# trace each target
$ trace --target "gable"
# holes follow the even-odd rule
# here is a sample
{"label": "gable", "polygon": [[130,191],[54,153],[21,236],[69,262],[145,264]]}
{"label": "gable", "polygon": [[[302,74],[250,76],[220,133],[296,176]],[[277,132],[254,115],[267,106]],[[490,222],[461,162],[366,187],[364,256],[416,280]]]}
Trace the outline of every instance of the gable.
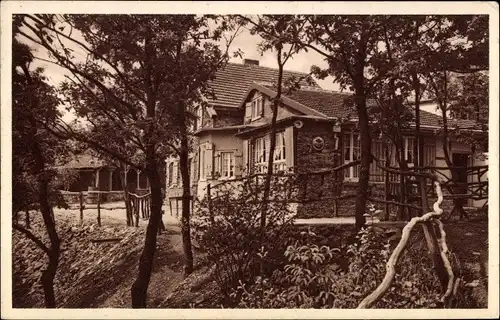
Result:
{"label": "gable", "polygon": [[[271,68],[254,65],[248,65],[232,63],[228,63],[225,67],[217,71],[214,80],[209,84],[212,90],[213,96],[206,97],[208,103],[215,106],[230,108],[237,108],[245,97],[250,86],[255,81],[259,82],[263,81],[272,83],[277,81],[278,74],[278,70]],[[284,70],[283,75],[284,80],[292,78],[303,78],[308,75],[304,73]],[[300,83],[302,85],[310,85],[303,79]],[[320,88],[315,81],[311,85]]]}

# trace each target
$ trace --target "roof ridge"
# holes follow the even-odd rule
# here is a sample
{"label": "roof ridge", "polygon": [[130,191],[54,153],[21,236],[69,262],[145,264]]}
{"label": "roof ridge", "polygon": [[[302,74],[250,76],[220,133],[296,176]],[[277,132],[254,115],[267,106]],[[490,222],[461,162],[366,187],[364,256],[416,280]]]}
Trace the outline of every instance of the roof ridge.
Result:
{"label": "roof ridge", "polygon": [[337,91],[335,90],[331,90],[325,89],[321,87],[307,86],[303,86],[298,90],[304,91],[308,91],[321,92],[338,94],[345,95],[352,95],[353,93]]}
{"label": "roof ridge", "polygon": [[[278,71],[278,68],[274,68],[260,65],[246,65],[242,63],[229,62],[226,64],[230,65],[228,64],[239,66],[254,68],[261,68],[276,71]],[[295,73],[298,74],[307,75],[308,73],[306,72],[293,70],[287,69],[283,69],[283,72]]]}

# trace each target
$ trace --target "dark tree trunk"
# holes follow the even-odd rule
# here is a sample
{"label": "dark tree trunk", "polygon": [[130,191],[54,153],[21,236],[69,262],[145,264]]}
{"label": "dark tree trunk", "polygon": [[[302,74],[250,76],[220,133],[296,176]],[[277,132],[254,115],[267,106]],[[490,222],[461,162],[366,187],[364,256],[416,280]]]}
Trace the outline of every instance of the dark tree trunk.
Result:
{"label": "dark tree trunk", "polygon": [[57,270],[59,260],[60,250],[59,246],[51,248],[51,252],[49,256],[49,262],[47,268],[43,271],[41,279],[44,295],[45,304],[46,308],[56,308],[56,301],[54,289],[54,281]]}
{"label": "dark tree trunk", "polygon": [[162,218],[161,209],[162,204],[161,195],[161,184],[156,161],[154,158],[148,157],[149,168],[147,170],[151,185],[151,215],[147,227],[144,247],[139,262],[139,271],[138,276],[131,289],[132,303],[132,308],[146,308],[147,304],[147,291],[149,284],[153,266],[154,257],[156,250],[158,229]]}
{"label": "dark tree trunk", "polygon": [[189,149],[187,135],[184,133],[181,138],[181,149],[179,157],[181,175],[182,179],[182,205],[181,228],[183,242],[184,260],[184,276],[191,274],[193,270],[193,256],[191,240],[190,221],[190,208],[191,194],[190,185],[189,168],[188,157]]}
{"label": "dark tree trunk", "polygon": [[36,141],[33,149],[38,175],[38,200],[40,207],[40,209],[50,242],[50,251],[48,254],[49,261],[47,269],[43,271],[41,279],[43,289],[45,298],[45,304],[46,308],[56,308],[56,301],[53,284],[58,265],[60,253],[60,240],[57,233],[55,222],[53,216],[52,209],[48,201],[49,197],[49,191],[48,186],[49,182],[45,170],[45,161],[41,152],[40,147]]}
{"label": "dark tree trunk", "polygon": [[371,142],[368,113],[366,106],[366,98],[363,90],[357,89],[356,92],[355,103],[357,111],[360,138],[361,158],[358,187],[358,191],[356,196],[355,215],[355,226],[356,230],[360,230],[364,226],[366,221],[364,216],[366,208],[369,184],[369,169],[371,161]]}
{"label": "dark tree trunk", "polygon": [[[37,133],[37,121],[33,114],[29,116],[33,139],[32,149],[34,161],[34,172],[37,176],[38,198],[40,209],[50,242],[49,259],[49,263],[47,269],[43,271],[41,281],[44,292],[45,304],[46,308],[56,308],[56,301],[53,284],[58,265],[60,253],[60,240],[57,233],[54,217],[51,206],[48,201],[49,197],[49,176],[46,171],[46,160],[43,153],[42,148],[36,139]],[[33,83],[28,69],[25,64],[22,68],[30,84]],[[33,110],[38,110],[39,100],[34,96],[32,102]]]}
{"label": "dark tree trunk", "polygon": [[37,162],[40,162],[39,167],[41,169],[38,180],[39,188],[39,199],[38,199],[42,216],[50,241],[51,246],[50,248],[48,268],[43,271],[41,279],[43,289],[45,298],[45,304],[46,308],[56,308],[56,300],[54,290],[54,280],[58,265],[60,253],[60,240],[57,233],[55,222],[53,216],[52,209],[47,199],[49,198],[48,185],[48,181],[45,175],[44,167],[45,167],[43,156],[38,148],[35,148]]}
{"label": "dark tree trunk", "polygon": [[[162,185],[159,170],[159,161],[161,161],[156,152],[156,142],[153,137],[154,135],[154,127],[150,126],[144,134],[146,148],[145,152],[146,160],[146,171],[150,181],[151,193],[151,215],[147,227],[144,247],[140,259],[138,276],[131,288],[132,308],[147,308],[147,293],[152,271],[157,242],[157,235],[160,223],[162,219]],[[145,83],[147,90],[146,113],[148,118],[154,119],[156,115],[156,109],[157,99],[152,76],[154,67],[153,62],[156,58],[156,54],[155,47],[152,40],[153,32],[146,32],[144,48],[146,71],[144,77]]]}
{"label": "dark tree trunk", "polygon": [[31,226],[30,225],[30,212],[28,208],[26,211],[25,209],[25,225],[27,229],[28,227],[28,230]]}
{"label": "dark tree trunk", "polygon": [[120,178],[123,191],[123,196],[125,204],[126,214],[126,218],[127,226],[133,226],[133,219],[132,210],[130,202],[130,198],[129,196],[127,183],[126,181],[127,175],[126,171],[127,169],[125,166],[124,170],[123,179],[120,173]]}
{"label": "dark tree trunk", "polygon": [[275,148],[276,142],[276,123],[277,119],[278,107],[281,102],[283,75],[283,66],[281,54],[282,50],[278,49],[277,53],[278,69],[278,73],[277,92],[276,96],[273,101],[272,114],[270,135],[269,157],[268,161],[267,172],[264,182],[263,199],[261,216],[260,225],[260,238],[261,244],[264,240],[268,206],[268,201],[270,197],[271,185],[271,181],[273,173],[274,155]]}

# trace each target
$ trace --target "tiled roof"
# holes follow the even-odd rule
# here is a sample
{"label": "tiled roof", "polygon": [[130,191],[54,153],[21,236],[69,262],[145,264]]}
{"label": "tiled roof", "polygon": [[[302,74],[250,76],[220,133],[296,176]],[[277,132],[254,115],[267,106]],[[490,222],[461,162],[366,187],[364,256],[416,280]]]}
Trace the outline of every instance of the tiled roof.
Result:
{"label": "tiled roof", "polygon": [[297,90],[285,96],[300,103],[305,106],[320,112],[324,114],[328,117],[346,117],[350,113],[355,115],[355,110],[350,108],[345,105],[344,100],[350,96],[350,94],[323,90]]}
{"label": "tiled roof", "polygon": [[105,162],[91,155],[84,153],[82,154],[76,155],[68,162],[61,166],[60,167],[76,169],[91,168],[97,168],[102,167],[106,165]]}
{"label": "tiled roof", "polygon": [[[357,115],[354,108],[345,103],[345,100],[350,97],[351,93],[344,93],[325,90],[321,90],[301,89],[288,94],[287,97],[301,104],[324,114],[328,117],[346,117],[351,114],[351,119],[356,119]],[[440,116],[424,110],[420,110],[420,118],[422,126],[437,127],[442,127],[440,122],[441,118]],[[472,128],[476,126],[476,122],[469,120],[450,120],[450,126],[454,125],[458,122],[459,128]],[[368,101],[368,105],[372,104],[374,101]]]}
{"label": "tiled roof", "polygon": [[[271,68],[254,65],[248,65],[232,63],[228,63],[225,68],[218,71],[215,79],[210,85],[216,98],[207,97],[208,102],[213,105],[227,107],[232,107],[237,108],[245,96],[250,85],[254,82],[269,82],[273,83],[277,81],[278,74],[278,70]],[[306,73],[288,71],[284,71],[284,79],[289,79],[293,77],[298,78],[306,76]],[[310,85],[319,87],[316,83],[308,84],[304,79],[299,83],[302,85]]]}

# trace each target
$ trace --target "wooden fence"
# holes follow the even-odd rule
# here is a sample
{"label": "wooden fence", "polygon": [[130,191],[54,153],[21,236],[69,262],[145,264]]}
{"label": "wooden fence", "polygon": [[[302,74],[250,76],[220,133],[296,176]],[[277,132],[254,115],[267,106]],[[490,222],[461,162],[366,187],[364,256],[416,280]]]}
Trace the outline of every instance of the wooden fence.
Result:
{"label": "wooden fence", "polygon": [[[427,199],[436,197],[432,181],[439,181],[448,192],[443,198],[448,199],[454,199],[458,198],[479,200],[488,198],[488,181],[484,177],[488,171],[488,166],[467,167],[468,182],[455,182],[442,171],[453,169],[465,169],[457,167],[414,167],[404,171],[396,167],[385,167],[383,163],[379,162],[374,158],[371,166],[377,166],[384,176],[383,182],[379,182],[378,186],[383,188],[383,196],[372,194],[371,190],[376,184],[370,186],[368,194],[368,201],[384,205],[385,211],[385,220],[394,219],[398,221],[408,220],[428,211],[430,205]],[[331,169],[311,172],[278,174],[272,177],[286,179],[289,184],[289,190],[284,198],[275,199],[269,198],[269,202],[279,201],[284,202],[305,204],[310,202],[332,200],[334,204],[334,213],[336,217],[343,200],[356,197],[356,193],[344,192],[344,172],[353,166],[359,165],[361,161],[355,161]],[[233,186],[239,182],[255,181],[255,185],[261,185],[266,174],[255,174],[236,179],[226,180],[215,185],[208,184],[207,193],[209,204],[224,194],[223,189]],[[456,192],[458,186],[462,186],[463,193]],[[394,207],[398,212],[394,215],[390,215]],[[260,192],[256,188],[255,192]]]}

